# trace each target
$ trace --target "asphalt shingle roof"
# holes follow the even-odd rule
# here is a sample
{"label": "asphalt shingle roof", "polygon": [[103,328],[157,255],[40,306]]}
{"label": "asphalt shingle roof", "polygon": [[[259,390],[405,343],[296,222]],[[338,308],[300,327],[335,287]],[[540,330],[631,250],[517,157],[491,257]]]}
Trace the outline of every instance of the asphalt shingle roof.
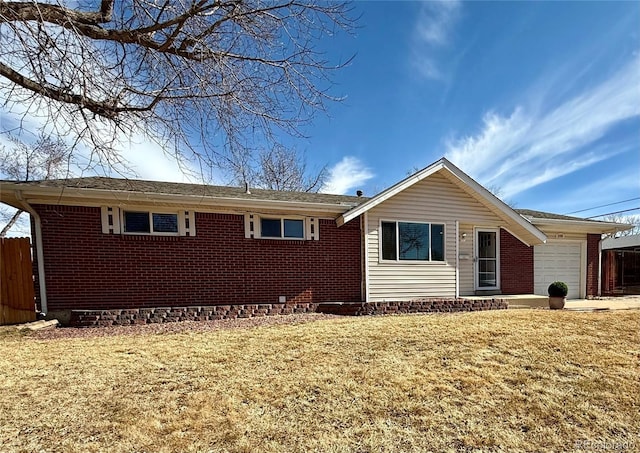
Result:
{"label": "asphalt shingle roof", "polygon": [[34,187],[90,189],[114,192],[129,192],[163,194],[200,196],[217,198],[280,201],[331,204],[349,206],[354,206],[366,201],[368,197],[363,197],[305,192],[282,191],[254,188],[250,187],[249,193],[242,187],[221,186],[196,184],[138,180],[103,177],[84,177],[82,178],[58,179],[17,183],[13,181],[11,183]]}
{"label": "asphalt shingle roof", "polygon": [[522,216],[540,219],[567,220],[570,221],[581,221],[600,222],[595,220],[569,216],[533,210],[523,209],[513,209]]}

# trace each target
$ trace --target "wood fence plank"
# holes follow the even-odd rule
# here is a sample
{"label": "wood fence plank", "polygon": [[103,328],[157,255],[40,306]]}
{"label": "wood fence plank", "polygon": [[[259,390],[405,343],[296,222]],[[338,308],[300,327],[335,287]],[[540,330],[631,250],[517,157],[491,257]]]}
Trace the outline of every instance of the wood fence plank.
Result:
{"label": "wood fence plank", "polygon": [[8,300],[8,285],[5,283],[7,279],[7,259],[5,253],[4,240],[1,240],[0,245],[0,325],[5,325],[5,312],[4,305],[3,301]]}
{"label": "wood fence plank", "polygon": [[0,325],[35,321],[35,304],[30,242],[29,238],[0,238]]}

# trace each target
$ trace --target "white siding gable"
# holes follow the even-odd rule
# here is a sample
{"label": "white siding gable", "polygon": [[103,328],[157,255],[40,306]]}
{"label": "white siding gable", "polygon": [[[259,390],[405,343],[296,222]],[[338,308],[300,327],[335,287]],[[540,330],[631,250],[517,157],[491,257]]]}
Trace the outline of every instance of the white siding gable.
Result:
{"label": "white siding gable", "polygon": [[[461,252],[457,249],[456,220],[462,224],[489,227],[499,227],[505,223],[485,206],[459,188],[442,175],[437,172],[379,204],[368,211],[366,231],[367,262],[369,277],[368,301],[397,300],[408,300],[423,297],[456,297],[456,257]],[[445,224],[445,262],[388,262],[380,260],[380,224],[382,220],[408,221]],[[461,264],[465,273],[457,276],[462,284],[473,280],[473,270],[472,261],[466,260]],[[466,242],[470,244],[473,236],[468,233]]]}

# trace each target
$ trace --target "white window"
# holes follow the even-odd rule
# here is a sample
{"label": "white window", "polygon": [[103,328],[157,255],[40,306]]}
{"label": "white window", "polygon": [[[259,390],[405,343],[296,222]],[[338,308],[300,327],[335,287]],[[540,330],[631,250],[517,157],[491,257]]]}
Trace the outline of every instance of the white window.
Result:
{"label": "white window", "polygon": [[260,236],[263,238],[281,238],[304,239],[304,219],[272,218],[263,218],[260,219]]}
{"label": "white window", "polygon": [[437,224],[410,222],[381,221],[381,254],[382,260],[389,261],[444,261],[444,224]]}
{"label": "white window", "polygon": [[158,212],[137,208],[130,209],[114,207],[102,207],[102,227],[103,233],[108,234],[154,235],[175,236],[195,236],[195,212],[191,211]]}
{"label": "white window", "polygon": [[178,215],[170,213],[158,213],[142,211],[123,211],[123,221],[124,233],[135,234],[178,234]]}
{"label": "white window", "polygon": [[259,239],[281,239],[304,240],[319,240],[318,222],[318,218],[304,217],[296,217],[263,215],[253,214],[245,214],[245,237]]}

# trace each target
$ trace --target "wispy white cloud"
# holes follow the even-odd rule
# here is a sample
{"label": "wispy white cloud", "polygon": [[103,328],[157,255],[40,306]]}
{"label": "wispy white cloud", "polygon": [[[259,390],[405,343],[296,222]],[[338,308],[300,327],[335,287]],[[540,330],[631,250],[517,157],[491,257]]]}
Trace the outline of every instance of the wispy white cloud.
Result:
{"label": "wispy white cloud", "polygon": [[510,115],[504,116],[491,111],[484,116],[482,128],[477,134],[445,141],[446,157],[484,184],[500,186],[505,196],[509,197],[528,189],[607,159],[620,152],[629,151],[629,147],[637,146],[637,141],[610,146],[598,142],[613,128],[628,119],[640,116],[640,89],[637,76],[640,72],[640,58],[635,57],[629,63],[608,79],[577,96],[567,100],[549,111],[528,109],[523,106],[516,107]]}
{"label": "wispy white cloud", "polygon": [[320,192],[335,194],[346,194],[353,189],[361,186],[375,175],[360,160],[352,156],[346,156],[339,162],[329,169],[329,179],[322,188]]}
{"label": "wispy white cloud", "polygon": [[427,1],[422,4],[416,28],[416,32],[419,38],[426,43],[434,46],[447,44],[449,39],[450,29],[457,19],[460,7],[460,2],[455,0],[442,0],[440,1]]}
{"label": "wispy white cloud", "polygon": [[410,56],[412,65],[419,74],[429,79],[443,79],[443,74],[435,54],[436,50],[447,46],[450,41],[453,28],[457,22],[460,14],[461,2],[457,0],[441,0],[439,1],[429,1],[422,3],[414,28]]}

